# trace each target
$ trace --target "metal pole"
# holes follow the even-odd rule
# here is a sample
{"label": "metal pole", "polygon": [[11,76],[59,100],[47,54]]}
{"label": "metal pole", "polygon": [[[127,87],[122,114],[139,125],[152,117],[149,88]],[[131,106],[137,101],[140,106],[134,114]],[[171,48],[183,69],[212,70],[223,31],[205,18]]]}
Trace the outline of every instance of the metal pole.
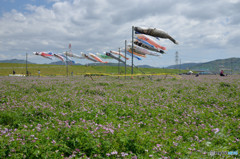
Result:
{"label": "metal pole", "polygon": [[131,73],[133,76],[133,49],[134,35],[134,26],[132,26],[132,69]]}
{"label": "metal pole", "polygon": [[27,61],[27,58],[28,54],[26,52],[26,76],[28,76],[28,68],[27,63],[28,65]]}
{"label": "metal pole", "polygon": [[[118,74],[120,74],[120,61],[118,61]],[[119,49],[119,60],[120,58],[120,47]]]}
{"label": "metal pole", "polygon": [[125,80],[126,78],[126,50],[127,40],[125,40]]}
{"label": "metal pole", "polygon": [[[71,43],[69,43],[69,53],[72,53],[71,48]],[[68,76],[68,72],[69,72],[68,68],[68,64],[67,67],[67,78]],[[70,65],[72,64],[71,62]]]}
{"label": "metal pole", "polygon": [[179,73],[180,75],[181,73],[181,59],[178,60],[180,60]]}
{"label": "metal pole", "polygon": [[178,73],[179,75],[179,63],[178,52],[176,50],[175,57],[176,70]]}
{"label": "metal pole", "polygon": [[67,50],[66,52],[66,68],[67,78],[68,76],[68,63]]}

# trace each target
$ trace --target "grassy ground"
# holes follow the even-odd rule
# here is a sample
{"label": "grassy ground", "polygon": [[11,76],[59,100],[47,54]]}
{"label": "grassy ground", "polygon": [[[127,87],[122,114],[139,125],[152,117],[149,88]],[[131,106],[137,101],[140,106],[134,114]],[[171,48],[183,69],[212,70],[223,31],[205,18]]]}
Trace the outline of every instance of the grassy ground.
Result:
{"label": "grassy ground", "polygon": [[[40,70],[41,77],[42,76],[66,76],[67,69],[65,65],[56,65],[36,64],[28,64],[28,70],[31,74],[31,76],[38,76],[38,70]],[[118,74],[118,67],[116,66],[87,66],[73,65],[69,65],[68,68],[68,72],[70,76],[72,71],[74,76],[75,75],[82,75],[88,73],[101,73],[114,74]],[[14,69],[16,73],[17,74],[26,74],[26,66],[27,65],[23,64],[22,64],[0,63],[0,76],[7,76],[12,73]],[[149,68],[148,68],[134,68],[134,74],[139,73],[143,74],[143,72],[148,74],[155,73],[171,73],[175,74],[178,73],[178,70],[170,69]],[[125,67],[120,67],[120,71],[119,69],[120,74],[125,74]],[[131,67],[127,67],[127,74],[131,74]]]}
{"label": "grassy ground", "polygon": [[[124,79],[110,76],[94,77],[94,82],[88,77],[80,76],[76,77],[0,77],[0,158],[117,158],[230,158],[239,157],[240,121],[240,80],[239,76],[229,76],[225,77],[215,76],[182,76],[181,80],[170,76],[155,76],[151,79],[144,76]],[[233,154],[224,154],[229,152]]]}

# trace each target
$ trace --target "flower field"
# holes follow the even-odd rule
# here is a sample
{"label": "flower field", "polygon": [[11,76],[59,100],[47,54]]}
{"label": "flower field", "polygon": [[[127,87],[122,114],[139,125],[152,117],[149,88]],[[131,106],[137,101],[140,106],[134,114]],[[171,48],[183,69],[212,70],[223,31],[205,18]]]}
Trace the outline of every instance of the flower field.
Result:
{"label": "flower field", "polygon": [[[0,77],[0,158],[212,158],[230,158],[239,157],[240,143],[240,76],[221,77],[213,75],[211,76],[182,76],[181,80],[169,76],[165,79],[161,77],[154,77],[150,79],[146,77],[135,77],[131,79],[112,77],[94,77],[94,81],[87,77],[39,77]],[[231,155],[227,154],[220,154],[210,155],[210,151],[223,152],[238,151],[238,154]]]}

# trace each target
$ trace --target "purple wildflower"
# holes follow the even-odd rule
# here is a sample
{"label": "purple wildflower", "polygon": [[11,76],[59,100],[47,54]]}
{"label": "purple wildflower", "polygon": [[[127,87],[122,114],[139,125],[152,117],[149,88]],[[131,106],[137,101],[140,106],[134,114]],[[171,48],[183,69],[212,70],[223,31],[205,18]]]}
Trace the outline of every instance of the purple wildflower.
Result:
{"label": "purple wildflower", "polygon": [[53,144],[56,144],[56,141],[54,140],[53,139],[51,143]]}
{"label": "purple wildflower", "polygon": [[220,131],[219,128],[214,128],[216,129],[212,129],[212,130],[215,134],[219,132]]}

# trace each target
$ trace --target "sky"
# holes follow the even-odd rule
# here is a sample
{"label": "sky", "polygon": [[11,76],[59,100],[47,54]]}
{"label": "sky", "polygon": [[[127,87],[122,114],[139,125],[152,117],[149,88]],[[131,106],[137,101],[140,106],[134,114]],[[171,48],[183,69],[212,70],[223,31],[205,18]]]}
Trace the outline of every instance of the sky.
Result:
{"label": "sky", "polygon": [[[176,64],[176,52],[178,52],[178,63],[188,63],[192,62],[197,63],[240,56],[239,52],[240,48],[240,0],[167,0],[169,1],[161,0],[0,0],[0,60],[15,59],[25,59],[27,52],[29,61],[36,63],[48,63],[58,61],[58,59],[50,60],[34,55],[33,52],[38,51],[51,51],[55,53],[61,53],[68,50],[69,43],[71,43],[71,49],[73,53],[80,55],[81,52],[88,53],[103,53],[112,50],[124,49],[126,39],[130,45],[132,33],[132,26],[149,27],[160,29],[166,32],[179,42],[179,46],[166,39],[160,39],[160,43],[167,48],[166,54],[164,54],[160,57],[148,56],[140,61],[134,59],[134,65],[148,65],[156,67],[165,67]],[[78,59],[74,59],[78,63],[85,64],[91,62],[86,60]],[[106,60],[110,62],[118,62],[113,60]],[[128,64],[132,64],[129,59]]]}

